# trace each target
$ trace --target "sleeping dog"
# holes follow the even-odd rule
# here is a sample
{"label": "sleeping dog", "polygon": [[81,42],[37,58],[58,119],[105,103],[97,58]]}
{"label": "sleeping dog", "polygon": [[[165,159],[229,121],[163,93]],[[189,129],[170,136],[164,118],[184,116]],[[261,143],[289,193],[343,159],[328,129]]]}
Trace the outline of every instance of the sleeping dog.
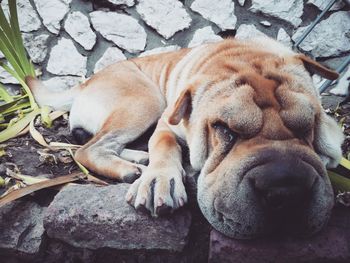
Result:
{"label": "sleeping dog", "polygon": [[[70,110],[70,127],[74,135],[83,140],[88,134],[93,135],[76,153],[75,158],[90,170],[98,174],[131,184],[126,200],[137,209],[149,210],[152,215],[157,216],[184,206],[188,200],[183,182],[186,176],[183,169],[181,148],[178,143],[179,137],[188,143],[191,167],[201,172],[198,179],[198,203],[204,215],[214,228],[233,238],[248,239],[270,233],[279,225],[297,232],[301,235],[310,235],[320,230],[327,223],[335,199],[325,167],[335,167],[340,159],[343,136],[335,121],[323,112],[318,93],[312,83],[310,72],[334,80],[339,75],[304,55],[295,53],[270,38],[261,37],[243,41],[231,39],[190,49],[131,59],[114,64],[95,74],[82,84],[62,93],[54,93],[45,88],[39,80],[28,77],[27,81],[39,105],[48,105],[55,109]],[[156,128],[149,141],[149,153],[128,149],[124,146],[133,141],[157,122]],[[142,165],[149,157],[148,167]]]}

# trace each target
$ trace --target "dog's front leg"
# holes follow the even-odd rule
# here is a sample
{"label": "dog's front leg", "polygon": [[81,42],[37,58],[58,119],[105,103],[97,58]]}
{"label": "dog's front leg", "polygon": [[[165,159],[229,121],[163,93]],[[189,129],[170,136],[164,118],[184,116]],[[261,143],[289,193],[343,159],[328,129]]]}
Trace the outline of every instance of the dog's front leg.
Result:
{"label": "dog's front leg", "polygon": [[127,194],[126,198],[129,204],[133,205],[138,210],[149,210],[154,217],[174,210],[184,205],[187,201],[187,196],[183,181],[185,177],[185,173],[182,164],[182,158],[181,149],[177,142],[175,135],[161,118],[158,122],[156,129],[149,142],[149,165],[143,173],[140,178],[135,181],[131,186]]}

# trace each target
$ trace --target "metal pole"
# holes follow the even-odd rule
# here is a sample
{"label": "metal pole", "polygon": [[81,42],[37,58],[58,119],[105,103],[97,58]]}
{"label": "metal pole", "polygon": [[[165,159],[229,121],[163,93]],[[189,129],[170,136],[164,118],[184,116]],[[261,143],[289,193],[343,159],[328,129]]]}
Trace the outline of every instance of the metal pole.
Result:
{"label": "metal pole", "polygon": [[330,10],[330,9],[334,4],[334,3],[339,0],[333,0],[329,2],[329,3],[326,7],[317,17],[312,23],[306,30],[295,44],[295,45],[293,46],[298,47],[301,43],[312,30],[320,20],[325,14],[326,12]]}
{"label": "metal pole", "polygon": [[[350,63],[350,54],[345,60],[336,70],[340,75],[346,68]],[[320,94],[326,90],[329,85],[333,82],[332,80],[329,80],[325,81],[319,89]]]}

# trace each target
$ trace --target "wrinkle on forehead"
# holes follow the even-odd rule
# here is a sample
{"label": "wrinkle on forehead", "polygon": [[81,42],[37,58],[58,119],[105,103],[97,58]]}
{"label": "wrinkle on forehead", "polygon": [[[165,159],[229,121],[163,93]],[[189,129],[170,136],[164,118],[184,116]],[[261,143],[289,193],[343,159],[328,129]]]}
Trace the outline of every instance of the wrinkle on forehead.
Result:
{"label": "wrinkle on forehead", "polygon": [[232,129],[241,134],[249,137],[254,135],[258,133],[261,128],[263,124],[263,117],[262,110],[258,107],[254,101],[254,89],[246,84],[235,89],[232,94],[228,99],[230,103],[224,103],[225,106],[221,109],[220,115],[228,124]]}
{"label": "wrinkle on forehead", "polygon": [[296,132],[306,132],[312,129],[314,125],[315,117],[319,110],[316,103],[314,103],[314,98],[308,94],[299,92],[293,91],[286,85],[282,85],[276,92],[276,95],[279,101],[282,108],[280,115],[285,125],[290,129]]}

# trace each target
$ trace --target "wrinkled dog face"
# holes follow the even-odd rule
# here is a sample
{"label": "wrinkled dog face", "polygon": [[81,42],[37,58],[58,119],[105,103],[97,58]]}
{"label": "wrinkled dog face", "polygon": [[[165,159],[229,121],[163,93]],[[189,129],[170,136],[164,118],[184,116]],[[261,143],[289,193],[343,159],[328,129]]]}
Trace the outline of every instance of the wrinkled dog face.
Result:
{"label": "wrinkled dog face", "polygon": [[310,235],[320,230],[328,220],[334,202],[333,193],[325,166],[335,166],[340,157],[340,145],[342,141],[342,134],[334,121],[324,114],[316,92],[309,75],[301,63],[290,65],[286,63],[271,71],[258,73],[254,70],[247,70],[235,75],[231,78],[197,90],[192,102],[193,108],[190,118],[189,142],[191,162],[194,167],[202,170],[198,180],[198,202],[203,213],[209,222],[218,230],[231,237],[242,239],[246,239],[268,234],[281,229],[302,235]]}

